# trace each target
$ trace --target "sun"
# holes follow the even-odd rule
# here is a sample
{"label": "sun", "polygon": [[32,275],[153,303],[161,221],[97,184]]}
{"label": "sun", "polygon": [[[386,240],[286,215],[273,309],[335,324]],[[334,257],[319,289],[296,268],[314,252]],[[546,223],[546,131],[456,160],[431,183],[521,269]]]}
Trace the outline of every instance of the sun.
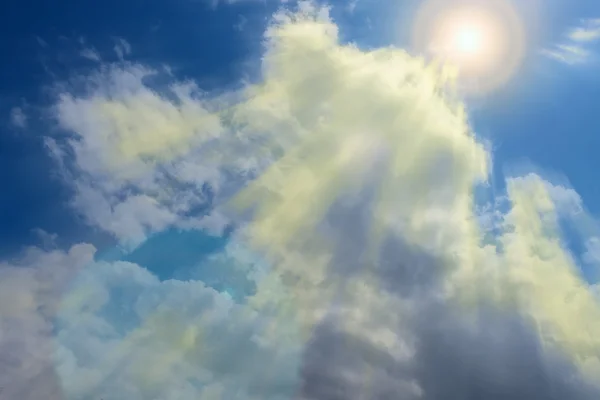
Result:
{"label": "sun", "polygon": [[489,91],[497,88],[508,81],[521,62],[524,51],[524,30],[521,21],[508,2],[501,0],[486,0],[485,2],[472,0],[427,0],[421,8],[415,22],[413,43],[418,51],[452,66],[458,70],[460,83],[464,89],[472,93]]}
{"label": "sun", "polygon": [[452,12],[448,12],[437,24],[431,33],[429,50],[437,56],[471,74],[476,73],[490,67],[490,62],[496,62],[502,45],[502,27],[491,17],[483,13],[472,10],[459,10]]}
{"label": "sun", "polygon": [[482,50],[485,39],[483,32],[475,26],[466,25],[458,29],[453,38],[455,47],[457,52],[465,54],[469,54],[473,55],[478,53]]}

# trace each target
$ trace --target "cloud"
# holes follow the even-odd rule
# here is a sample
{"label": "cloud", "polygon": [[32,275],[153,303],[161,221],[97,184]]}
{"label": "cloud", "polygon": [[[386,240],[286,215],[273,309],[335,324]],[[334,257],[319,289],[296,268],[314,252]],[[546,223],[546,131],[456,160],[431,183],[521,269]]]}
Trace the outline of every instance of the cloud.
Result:
{"label": "cloud", "polygon": [[[297,150],[274,165],[243,191],[238,199],[242,206],[258,206],[256,218],[250,226],[249,240],[276,260],[273,267],[286,287],[285,294],[276,297],[286,316],[293,307],[300,321],[311,327],[328,313],[328,301],[348,302],[363,319],[376,319],[363,330],[354,327],[348,332],[349,317],[337,330],[368,337],[388,353],[390,344],[410,348],[410,340],[421,337],[409,328],[405,338],[388,333],[403,331],[385,323],[385,310],[400,309],[397,297],[373,310],[363,296],[377,296],[385,288],[401,298],[407,296],[427,323],[436,318],[420,305],[441,297],[448,308],[468,313],[479,304],[491,303],[489,321],[475,321],[475,329],[507,319],[522,327],[523,333],[506,331],[504,341],[514,340],[516,348],[529,345],[534,358],[538,344],[544,348],[540,360],[530,359],[538,377],[528,384],[515,375],[479,391],[490,396],[498,389],[497,399],[539,391],[542,399],[551,395],[545,380],[550,379],[565,392],[581,398],[592,398],[595,389],[581,391],[562,381],[563,371],[569,371],[569,379],[595,381],[599,345],[592,339],[599,328],[587,321],[597,321],[599,309],[590,287],[578,273],[574,261],[561,242],[559,227],[555,222],[557,210],[572,209],[567,189],[549,185],[534,175],[508,180],[509,209],[501,216],[502,226],[494,244],[483,246],[473,215],[473,186],[485,179],[489,157],[470,132],[460,105],[438,91],[444,84],[445,72],[427,68],[401,51],[391,49],[364,53],[351,46],[339,46],[336,28],[321,11],[305,6],[298,15],[282,15],[268,35],[270,46],[265,57],[265,81],[249,106],[280,105],[269,117],[252,120],[260,124],[270,120],[305,129]],[[397,376],[395,381],[415,392],[424,391],[426,398],[436,398],[446,392],[440,381],[408,376],[405,382]],[[345,389],[354,394],[351,381],[348,386],[330,386],[322,396],[306,393],[307,398],[344,398]],[[374,381],[372,398],[403,397],[397,388],[383,388]],[[467,333],[469,319],[456,318],[454,330]],[[366,280],[367,292],[355,291],[353,279]],[[498,369],[509,368],[514,360],[498,358]],[[493,367],[477,384],[482,385],[495,376]],[[364,257],[372,245],[381,250],[374,258]],[[305,379],[322,379],[324,371],[307,373]],[[476,390],[464,379],[461,384],[465,394]],[[370,338],[380,331],[393,338],[388,340]],[[348,205],[348,200],[358,196],[358,210]],[[328,369],[344,371],[345,361]],[[361,372],[347,372],[350,378],[366,375]],[[451,352],[458,340],[447,343]],[[480,351],[488,355],[483,340]],[[257,298],[265,295],[260,286]],[[440,126],[430,121],[446,121]],[[416,286],[420,294],[409,291]],[[301,60],[311,60],[310,67]]]}
{"label": "cloud", "polygon": [[351,0],[346,8],[349,13],[353,13],[355,11],[358,4],[359,0]]}
{"label": "cloud", "polygon": [[600,19],[588,19],[583,21],[582,26],[575,28],[568,33],[568,38],[574,41],[581,42],[586,42],[595,41],[600,39]]}
{"label": "cloud", "polygon": [[558,44],[553,49],[543,50],[542,54],[555,60],[571,65],[575,65],[584,63],[589,60],[592,53],[584,48],[577,45]]}
{"label": "cloud", "polygon": [[[210,393],[219,392],[215,398],[265,399],[279,399],[293,393],[295,380],[294,367],[298,346],[278,347],[276,342],[268,342],[263,339],[265,317],[243,305],[235,304],[229,295],[217,292],[198,281],[185,282],[173,280],[162,282],[137,265],[125,263],[100,263],[92,266],[81,273],[71,291],[64,299],[57,326],[57,373],[61,378],[64,391],[73,397],[92,396],[113,399],[120,398],[126,394],[129,399],[140,399],[157,397],[169,399],[195,397],[210,398]],[[257,369],[252,366],[262,362],[265,368]]]}
{"label": "cloud", "polygon": [[303,399],[358,399],[366,397],[376,399],[402,398],[407,399],[473,399],[506,400],[515,398],[548,399],[561,398],[594,399],[598,393],[593,386],[579,379],[568,362],[559,357],[553,358],[539,349],[537,339],[526,322],[513,315],[501,313],[493,308],[482,307],[476,319],[466,319],[444,305],[429,304],[419,308],[420,314],[399,325],[389,324],[395,332],[401,332],[406,324],[411,324],[413,330],[408,337],[415,343],[413,351],[404,357],[395,356],[384,346],[326,325],[319,328],[308,347],[302,373],[304,379],[302,389]]}
{"label": "cloud", "polygon": [[[554,212],[558,210],[548,193],[552,190],[563,193],[566,188],[553,186],[533,174],[508,181],[511,208],[502,217],[501,247],[477,245],[462,249],[473,263],[457,254],[460,261],[437,259],[424,249],[405,247],[395,239],[395,252],[388,258],[395,261],[394,275],[380,275],[388,294],[361,278],[360,286],[351,285],[343,301],[337,301],[337,313],[320,323],[307,344],[302,373],[302,393],[306,399],[402,398],[447,399],[477,398],[494,399],[530,398],[543,399],[563,398],[592,399],[598,396],[597,378],[598,344],[594,338],[598,328],[595,324],[600,309],[592,287],[585,284],[578,275],[573,260],[561,245]],[[443,268],[456,268],[454,274],[444,277]],[[449,284],[451,290],[445,294],[444,287]],[[421,274],[416,274],[415,268],[422,268]]]}
{"label": "cloud", "polygon": [[35,34],[34,38],[39,46],[42,47],[48,47],[48,44],[45,40],[40,37],[36,35]]}
{"label": "cloud", "polygon": [[[537,322],[543,345],[557,348],[571,356],[584,373],[594,376],[599,372],[598,367],[599,360],[597,350],[600,344],[595,338],[595,333],[600,327],[594,323],[600,315],[600,308],[591,288],[582,278],[573,258],[561,242],[560,231],[557,218],[557,209],[541,179],[532,176],[509,181],[509,191],[513,206],[505,219],[507,227],[501,241],[505,252],[503,267],[508,273],[509,284],[512,292],[522,312],[527,313]],[[526,265],[526,269],[519,268]]]}
{"label": "cloud", "polygon": [[[86,397],[143,399],[158,397],[169,399],[199,397],[203,398],[282,399],[293,394],[299,347],[292,341],[286,346],[280,346],[284,340],[268,341],[264,339],[267,313],[260,314],[247,306],[236,304],[229,295],[207,287],[200,281],[161,281],[138,265],[124,262],[106,263],[91,260],[96,249],[89,245],[78,245],[66,252],[31,249],[20,259],[0,265],[2,304],[0,310],[0,367],[3,371],[1,381],[4,396],[9,399],[34,399],[42,396],[51,400]],[[258,362],[265,363],[262,369],[252,367]],[[239,264],[249,272],[252,266]]]}
{"label": "cloud", "polygon": [[147,235],[178,223],[182,227],[199,227],[212,226],[218,233],[227,222],[212,214],[207,216],[205,225],[199,222],[200,217],[193,212],[209,204],[213,193],[221,189],[221,173],[216,162],[205,147],[223,131],[219,118],[207,109],[201,93],[194,85],[176,82],[161,93],[146,85],[145,81],[160,73],[137,65],[121,65],[111,65],[84,79],[83,95],[74,87],[62,88],[53,111],[59,128],[74,135],[73,139],[62,140],[49,137],[47,144],[53,155],[63,166],[64,179],[76,190],[72,205],[92,226],[96,226],[112,234],[124,244],[134,246],[144,240]]}
{"label": "cloud", "polygon": [[[53,338],[57,346],[47,370],[68,397],[143,398],[312,399],[540,399],[567,398],[578,400],[599,398],[600,310],[594,287],[582,279],[575,259],[562,243],[559,218],[568,218],[586,227],[581,199],[570,188],[551,184],[534,174],[508,178],[507,189],[487,226],[478,211],[473,189],[487,180],[491,157],[471,130],[464,105],[451,94],[452,74],[394,47],[367,51],[341,42],[327,9],[303,2],[295,12],[278,12],[266,34],[261,79],[235,92],[212,96],[187,81],[156,88],[157,71],[132,63],[103,66],[97,73],[61,86],[54,112],[57,125],[70,135],[48,141],[48,146],[74,190],[73,207],[91,223],[133,246],[169,226],[200,227],[206,219],[203,206],[239,225],[232,245],[200,267],[225,269],[224,276],[245,275],[254,289],[241,301],[200,281],[159,280],[139,265],[123,262],[92,262],[93,247],[84,244],[65,252],[40,252],[19,262],[24,270],[7,263],[0,270],[11,276],[6,295],[20,300],[21,308],[6,307],[5,315],[29,316],[44,328],[21,324],[0,355],[6,361],[21,338]],[[55,287],[71,283],[58,303]],[[37,305],[50,303],[52,313]],[[53,287],[41,293],[37,286]]]}
{"label": "cloud", "polygon": [[27,116],[22,108],[18,107],[15,107],[11,110],[10,115],[10,121],[13,126],[20,129],[24,129],[28,127],[27,126],[28,121]]}
{"label": "cloud", "polygon": [[43,249],[48,250],[57,248],[56,242],[58,238],[58,235],[54,233],[50,233],[42,229],[38,228],[33,228],[32,232],[37,238],[41,244],[39,247]]}
{"label": "cloud", "polygon": [[238,17],[238,21],[235,25],[234,27],[236,31],[242,32],[245,28],[248,22],[248,19],[242,15],[239,15]]}
{"label": "cloud", "polygon": [[61,292],[69,282],[70,278],[91,261],[95,250],[92,245],[76,245],[66,252],[58,251],[45,252],[35,248],[27,249],[22,258],[11,263],[4,262],[0,263],[0,368],[0,386],[3,390],[2,395],[8,399],[37,399],[41,397],[52,399],[62,399],[62,390],[57,380],[52,361],[53,345],[52,340],[53,320],[59,307]]}
{"label": "cloud", "polygon": [[[569,380],[595,381],[600,345],[593,338],[600,328],[589,322],[598,320],[600,310],[591,288],[579,275],[575,262],[560,240],[557,212],[573,208],[566,189],[549,185],[535,175],[508,179],[509,208],[501,217],[501,229],[493,244],[483,245],[473,213],[473,187],[486,178],[490,158],[469,130],[461,104],[442,94],[446,74],[395,49],[366,52],[338,43],[337,28],[322,11],[305,4],[298,14],[278,16],[278,23],[266,34],[269,40],[264,69],[265,81],[245,110],[259,110],[267,116],[248,120],[265,130],[265,121],[298,128],[298,145],[244,190],[237,199],[241,207],[256,206],[256,216],[249,228],[248,241],[274,259],[274,272],[286,287],[284,295],[274,295],[259,284],[256,298],[282,306],[282,315],[296,314],[299,321],[311,328],[331,311],[349,304],[352,311],[335,330],[368,338],[387,353],[392,345],[411,349],[411,340],[418,340],[421,327],[411,325],[411,310],[406,317],[407,331],[386,322],[387,310],[400,310],[405,297],[427,324],[438,319],[424,305],[442,299],[448,313],[458,312],[453,331],[468,333],[470,317],[464,318],[483,304],[490,303],[488,319],[474,320],[474,329],[508,320],[521,327],[499,340],[530,348],[531,368],[538,377],[527,383],[514,374],[479,391],[490,396],[498,389],[497,399],[539,391],[542,399],[552,395],[545,383],[549,378],[564,392],[580,398],[591,398],[596,389],[581,391],[561,378],[568,371]],[[432,362],[417,376],[395,377],[397,383],[427,398],[437,398],[447,391],[442,380],[424,379],[436,363]],[[345,398],[343,393],[355,393],[351,386],[328,386],[324,395],[306,393],[307,398]],[[399,388],[385,388],[375,382],[369,398],[403,397]],[[383,289],[392,293],[391,302],[365,301],[365,296],[379,297]],[[324,369],[316,373],[305,372],[305,387],[310,387],[312,379],[323,379]],[[413,343],[411,364],[421,362],[418,343]],[[498,358],[497,369],[507,369],[515,360]],[[494,377],[494,367],[480,377],[479,385]],[[476,390],[465,380],[461,381],[463,394]],[[449,352],[460,346],[458,338],[446,344]],[[366,374],[352,370],[343,376],[353,379]],[[486,352],[483,338],[473,357]],[[328,369],[345,371],[345,361]],[[355,278],[367,289],[356,291]],[[370,323],[356,326],[359,316]],[[537,345],[544,349],[536,361]],[[524,351],[514,349],[515,358]],[[457,349],[467,359],[471,356]]]}
{"label": "cloud", "polygon": [[600,39],[600,19],[588,19],[583,21],[581,26],[574,28],[567,32],[565,41],[547,49],[542,50],[542,54],[555,60],[571,65],[583,64],[589,61],[595,53],[590,49],[590,45]]}
{"label": "cloud", "polygon": [[78,37],[78,41],[82,48],[79,52],[80,56],[88,60],[98,63],[102,61],[102,59],[99,53],[93,46],[89,45],[84,37]]}
{"label": "cloud", "polygon": [[126,39],[120,38],[115,38],[115,43],[114,50],[119,60],[123,61],[124,60],[126,56],[130,55],[132,50],[130,43],[125,40]]}
{"label": "cloud", "polygon": [[89,48],[84,48],[80,53],[81,56],[91,61],[97,62],[101,62],[101,58],[99,54],[95,49]]}

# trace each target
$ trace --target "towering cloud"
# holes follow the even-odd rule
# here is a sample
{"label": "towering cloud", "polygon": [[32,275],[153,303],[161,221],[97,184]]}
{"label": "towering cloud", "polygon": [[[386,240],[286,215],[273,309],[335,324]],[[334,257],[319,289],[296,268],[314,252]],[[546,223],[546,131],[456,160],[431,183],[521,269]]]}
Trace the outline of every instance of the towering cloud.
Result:
{"label": "towering cloud", "polygon": [[[591,224],[574,192],[531,175],[507,179],[507,210],[496,210],[485,225],[474,195],[475,188],[486,184],[491,157],[471,129],[464,106],[452,93],[453,73],[395,48],[366,51],[340,41],[337,28],[325,9],[303,2],[295,12],[278,12],[266,34],[261,80],[236,92],[213,96],[188,83],[175,82],[161,90],[148,78],[161,73],[133,63],[105,66],[95,75],[84,77],[84,92],[66,86],[54,109],[58,125],[71,134],[66,140],[48,142],[74,192],[73,207],[92,225],[112,234],[129,250],[166,228],[215,230],[234,223],[237,230],[223,252],[205,260],[201,268],[220,268],[244,275],[252,284],[230,289],[247,292],[235,298],[198,280],[160,280],[137,263],[94,261],[91,245],[79,245],[66,252],[33,251],[24,259],[0,266],[1,292],[19,300],[19,307],[3,307],[0,316],[0,358],[10,399],[27,398],[23,393],[41,384],[41,376],[55,386],[50,398],[159,399],[428,399],[564,399],[585,400],[599,398],[600,310],[593,288],[583,279],[574,257],[561,242],[560,219]],[[595,239],[589,238],[588,260],[593,257]],[[21,363],[17,368],[11,363],[16,350]]]}

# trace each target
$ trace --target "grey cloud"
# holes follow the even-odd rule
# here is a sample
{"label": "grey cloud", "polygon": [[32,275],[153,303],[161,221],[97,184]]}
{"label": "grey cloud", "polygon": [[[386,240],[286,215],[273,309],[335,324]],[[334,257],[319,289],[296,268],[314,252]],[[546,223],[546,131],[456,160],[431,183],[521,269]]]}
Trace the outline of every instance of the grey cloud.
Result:
{"label": "grey cloud", "polygon": [[[445,276],[453,268],[427,250],[407,243],[400,237],[390,233],[382,243],[379,262],[365,267],[364,251],[369,241],[369,194],[363,194],[355,203],[335,206],[327,216],[327,225],[340,235],[329,280],[340,282],[369,275],[376,276],[378,296],[388,296],[399,301],[409,301],[413,309],[408,313],[396,308],[394,302],[379,308],[368,304],[367,300],[351,294],[331,306],[360,309],[371,318],[372,325],[359,332],[349,330],[344,316],[328,317],[314,329],[305,349],[301,371],[301,395],[303,400],[418,399],[427,400],[509,400],[520,399],[543,400],[589,400],[600,398],[600,389],[586,380],[567,357],[543,347],[532,317],[512,307],[505,308],[482,303],[468,309],[440,300]],[[398,358],[388,346],[377,340],[376,331],[382,327],[394,333],[397,339],[407,344],[412,354]]]}
{"label": "grey cloud", "polygon": [[600,391],[583,380],[569,363],[559,355],[543,351],[530,323],[513,314],[507,314],[488,308],[478,313],[475,320],[462,317],[445,305],[434,304],[418,313],[415,319],[405,322],[411,325],[410,336],[416,339],[415,353],[409,360],[396,360],[389,352],[365,339],[343,330],[330,321],[316,328],[312,339],[306,349],[302,371],[302,398],[306,400],[355,400],[367,398],[375,400],[400,399],[447,400],[512,400],[516,399],[553,400],[567,399],[580,400],[598,399]]}
{"label": "grey cloud", "polygon": [[349,400],[365,398],[376,400],[402,398],[409,399],[418,398],[419,389],[411,381],[409,366],[399,362],[392,357],[389,352],[375,346],[362,338],[339,329],[333,321],[324,323],[316,328],[312,339],[308,344],[305,354],[304,363],[301,371],[302,381],[301,391],[303,400]]}
{"label": "grey cloud", "polygon": [[76,245],[67,252],[55,251],[47,253],[36,249],[27,249],[22,258],[9,263],[0,263],[0,386],[2,390],[0,398],[11,400],[34,400],[42,398],[50,400],[63,399],[62,388],[54,370],[53,357],[54,348],[52,339],[53,323],[61,292],[69,282],[74,273],[90,261],[95,250],[91,245]]}
{"label": "grey cloud", "polygon": [[483,306],[473,322],[460,317],[444,306],[438,306],[420,315],[415,335],[419,338],[415,368],[427,400],[472,400],[479,399],[492,400],[527,399],[544,400],[569,398],[579,400],[597,398],[600,393],[585,384],[573,367],[559,355],[543,350],[531,323],[514,314],[508,314]]}

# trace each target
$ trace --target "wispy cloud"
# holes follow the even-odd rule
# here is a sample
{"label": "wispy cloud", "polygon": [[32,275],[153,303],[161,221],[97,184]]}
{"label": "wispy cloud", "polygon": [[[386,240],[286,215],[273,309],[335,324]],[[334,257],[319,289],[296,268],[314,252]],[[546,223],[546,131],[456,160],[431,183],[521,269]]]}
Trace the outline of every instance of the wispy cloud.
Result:
{"label": "wispy cloud", "polygon": [[566,33],[564,41],[549,48],[542,50],[542,54],[557,61],[572,65],[582,64],[587,62],[593,57],[594,53],[590,47],[594,43],[600,39],[600,19],[589,19],[583,20],[580,26],[572,29]]}
{"label": "wispy cloud", "polygon": [[595,41],[600,39],[600,19],[589,19],[582,22],[582,26],[575,28],[568,33],[568,38],[573,41],[578,42],[586,42]]}
{"label": "wispy cloud", "polygon": [[85,58],[91,61],[98,62],[102,61],[100,55],[95,49],[91,48],[86,48],[82,50],[81,49],[80,55]]}
{"label": "wispy cloud", "polygon": [[350,0],[346,8],[349,13],[354,13],[358,4],[359,0]]}
{"label": "wispy cloud", "polygon": [[121,61],[125,59],[124,58],[130,54],[132,50],[131,46],[129,42],[122,38],[115,38],[115,43],[114,50],[117,56]]}
{"label": "wispy cloud", "polygon": [[28,121],[27,115],[26,115],[24,110],[20,107],[15,107],[11,110],[10,115],[10,121],[13,126],[20,129],[24,129],[27,127]]}
{"label": "wispy cloud", "polygon": [[89,45],[85,37],[80,37],[79,36],[78,41],[82,48],[79,52],[80,56],[94,62],[100,62],[101,58],[100,54],[93,46]]}
{"label": "wispy cloud", "polygon": [[36,41],[40,47],[48,47],[48,43],[43,39],[40,37],[36,35],[34,37]]}
{"label": "wispy cloud", "polygon": [[234,26],[234,27],[237,31],[242,32],[245,28],[248,22],[248,19],[242,15],[239,15],[238,17],[238,21]]}
{"label": "wispy cloud", "polygon": [[584,63],[589,60],[589,59],[592,54],[592,52],[588,50],[581,46],[574,44],[566,45],[568,44],[562,44],[554,46],[552,49],[546,49],[542,51],[542,54],[557,61],[563,62],[563,63],[571,65],[575,65]]}

